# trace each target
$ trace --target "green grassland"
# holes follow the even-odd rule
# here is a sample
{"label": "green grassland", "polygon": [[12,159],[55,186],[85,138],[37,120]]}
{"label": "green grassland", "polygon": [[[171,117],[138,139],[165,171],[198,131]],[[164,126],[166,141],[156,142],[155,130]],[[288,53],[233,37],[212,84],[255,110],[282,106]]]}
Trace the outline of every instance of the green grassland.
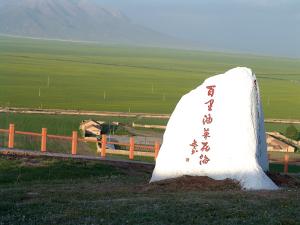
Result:
{"label": "green grassland", "polygon": [[113,166],[91,161],[61,160],[45,158],[17,158],[0,156],[0,224],[20,224],[24,225],[43,224],[157,224],[206,224],[227,225],[270,224],[279,225],[284,224],[295,225],[300,223],[300,213],[299,188],[285,188],[279,191],[242,191],[234,189],[219,190],[179,189],[168,190],[166,186],[159,189],[151,189],[148,184],[151,174],[151,170],[144,170],[134,167],[130,169],[123,167]]}
{"label": "green grassland", "polygon": [[221,73],[235,66],[247,66],[254,70],[260,83],[265,113],[266,118],[300,118],[300,59],[275,58],[249,55],[177,50],[154,48],[139,48],[119,46],[108,46],[93,44],[35,40],[0,37],[0,106],[7,107],[59,108],[63,109],[142,112],[163,113],[171,113],[174,107],[182,95],[200,84],[206,78],[215,74]]}
{"label": "green grassland", "polygon": [[53,134],[71,136],[73,131],[79,131],[79,126],[82,120],[92,119],[102,121],[109,123],[115,121],[127,124],[130,124],[136,119],[132,118],[105,117],[93,116],[83,116],[61,115],[57,115],[29,114],[7,113],[0,113],[0,128],[4,129],[8,129],[10,123],[15,124],[15,129],[19,131],[24,131],[35,132],[40,133],[43,127],[48,129],[48,134]]}
{"label": "green grassland", "polygon": [[[8,129],[10,123],[14,123],[17,130],[21,131],[40,132],[43,127],[48,128],[48,134],[68,135],[72,135],[72,131],[79,131],[79,125],[82,120],[92,119],[101,121],[105,121],[106,123],[117,122],[123,123],[129,125],[133,122],[142,124],[159,125],[166,125],[168,121],[167,119],[138,118],[138,117],[127,118],[121,117],[90,116],[63,115],[26,114],[14,113],[0,113],[0,128],[4,129]],[[266,123],[265,125],[266,131],[270,132],[275,131],[285,134],[287,127],[291,125],[287,124]],[[295,124],[296,129],[300,132],[300,125]]]}

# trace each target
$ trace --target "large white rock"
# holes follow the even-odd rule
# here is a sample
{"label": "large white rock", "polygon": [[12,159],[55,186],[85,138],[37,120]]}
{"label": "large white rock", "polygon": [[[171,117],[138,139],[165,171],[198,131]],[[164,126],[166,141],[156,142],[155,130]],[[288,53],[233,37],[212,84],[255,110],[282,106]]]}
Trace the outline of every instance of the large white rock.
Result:
{"label": "large white rock", "polygon": [[175,109],[168,123],[152,177],[151,182],[188,175],[197,176],[207,176],[217,180],[229,178],[239,181],[243,188],[248,189],[276,189],[278,188],[269,178],[264,172],[268,170],[268,165],[266,141],[265,137],[264,118],[260,100],[259,90],[255,76],[250,69],[240,67],[229,70],[225,73],[208,78],[203,84],[182,97]]}

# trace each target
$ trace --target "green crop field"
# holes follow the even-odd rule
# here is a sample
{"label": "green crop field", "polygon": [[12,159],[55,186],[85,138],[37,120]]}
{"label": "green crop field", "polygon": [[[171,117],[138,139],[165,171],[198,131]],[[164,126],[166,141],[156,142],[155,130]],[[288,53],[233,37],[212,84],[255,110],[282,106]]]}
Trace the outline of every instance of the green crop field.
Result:
{"label": "green crop field", "polygon": [[300,59],[277,58],[257,56],[206,52],[177,50],[154,48],[138,48],[119,46],[107,46],[94,44],[36,40],[0,37],[0,107],[19,107],[50,108],[113,111],[147,112],[158,113],[171,113],[174,107],[182,95],[200,84],[206,78],[212,75],[220,73],[237,66],[247,66],[254,70],[260,83],[265,112],[265,116],[269,118],[300,118]]}

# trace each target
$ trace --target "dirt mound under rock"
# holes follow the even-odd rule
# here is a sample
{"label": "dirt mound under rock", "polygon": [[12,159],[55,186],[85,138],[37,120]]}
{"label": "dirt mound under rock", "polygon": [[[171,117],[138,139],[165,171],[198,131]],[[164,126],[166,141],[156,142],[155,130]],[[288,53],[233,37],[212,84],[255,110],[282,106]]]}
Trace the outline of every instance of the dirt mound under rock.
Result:
{"label": "dirt mound under rock", "polygon": [[[241,185],[236,181],[231,179],[219,180],[215,180],[206,176],[181,176],[183,177],[169,179],[151,183],[144,188],[144,191],[193,191],[191,190],[200,191],[215,191],[236,190],[242,190]],[[277,173],[268,173],[267,175],[272,179],[274,183],[280,187],[285,188],[300,188],[300,177],[283,174]]]}
{"label": "dirt mound under rock", "polygon": [[192,190],[207,191],[230,190],[241,190],[241,187],[239,183],[235,181],[230,179],[220,180],[215,180],[211,178],[202,176],[181,176],[183,177],[169,179],[151,183],[145,188],[145,191],[160,190],[176,191],[180,190],[187,191]]}

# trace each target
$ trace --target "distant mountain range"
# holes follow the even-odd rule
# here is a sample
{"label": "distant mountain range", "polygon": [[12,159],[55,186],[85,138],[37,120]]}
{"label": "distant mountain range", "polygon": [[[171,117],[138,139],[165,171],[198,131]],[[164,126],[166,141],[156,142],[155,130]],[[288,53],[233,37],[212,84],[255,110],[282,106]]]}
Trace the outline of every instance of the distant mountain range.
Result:
{"label": "distant mountain range", "polygon": [[90,0],[0,0],[0,34],[14,35],[21,36],[42,38],[51,39],[57,39],[81,41],[93,41],[105,43],[120,44],[151,45],[149,46],[167,46],[178,45],[180,42],[174,38],[168,36],[136,24],[132,23],[129,18],[119,11],[102,7],[96,3]]}

